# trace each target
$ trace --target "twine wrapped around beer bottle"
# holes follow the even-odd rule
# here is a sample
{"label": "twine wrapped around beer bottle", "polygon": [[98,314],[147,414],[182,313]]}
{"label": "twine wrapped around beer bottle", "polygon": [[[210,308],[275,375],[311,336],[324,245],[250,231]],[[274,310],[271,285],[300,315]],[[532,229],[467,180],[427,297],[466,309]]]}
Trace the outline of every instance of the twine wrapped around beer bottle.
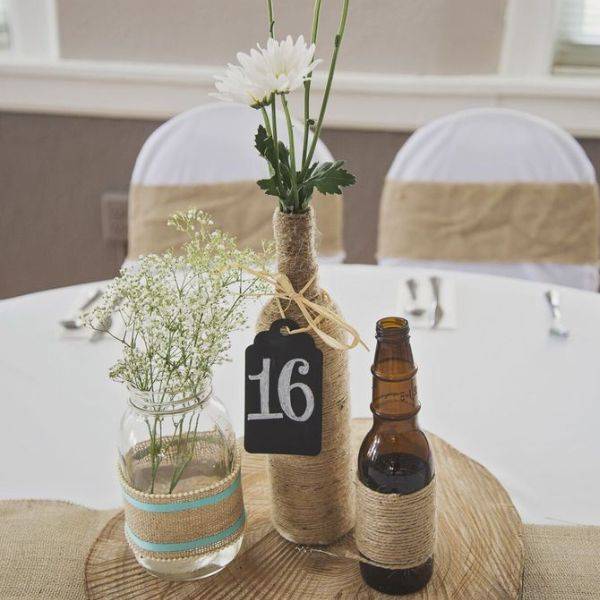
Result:
{"label": "twine wrapped around beer bottle", "polygon": [[423,488],[411,494],[381,493],[369,488],[357,480],[357,512],[355,532],[356,545],[361,554],[371,561],[393,569],[406,569],[422,565],[432,556],[434,551],[436,524],[435,477]]}
{"label": "twine wrapped around beer bottle", "polygon": [[[350,440],[350,408],[346,351],[333,348],[311,332],[317,347],[323,352],[323,382],[322,391],[323,405],[322,450],[318,456],[268,455],[268,461],[272,495],[272,510],[274,526],[283,537],[295,543],[325,545],[333,542],[352,529],[354,520],[354,495],[352,487]],[[300,214],[286,214],[276,210],[273,220],[279,271],[287,276],[296,292],[304,288],[304,297],[337,313],[337,307],[318,285],[315,243],[315,221],[313,208]],[[273,321],[281,318],[279,300],[273,299],[263,309],[257,325],[257,331],[267,330]],[[321,331],[343,342],[346,334],[337,322],[324,318],[319,324]],[[282,303],[285,316],[294,320],[303,328],[308,324],[296,302]]]}

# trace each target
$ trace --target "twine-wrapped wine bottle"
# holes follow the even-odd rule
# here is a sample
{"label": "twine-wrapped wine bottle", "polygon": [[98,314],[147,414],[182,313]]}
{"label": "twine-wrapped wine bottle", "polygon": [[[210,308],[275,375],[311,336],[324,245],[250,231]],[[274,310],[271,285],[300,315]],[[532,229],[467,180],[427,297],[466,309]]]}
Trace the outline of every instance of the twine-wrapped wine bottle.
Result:
{"label": "twine-wrapped wine bottle", "polygon": [[[283,537],[295,543],[317,545],[332,543],[350,530],[354,522],[354,497],[351,474],[352,464],[350,449],[350,404],[348,384],[347,351],[334,349],[323,342],[320,337],[313,335],[316,346],[323,352],[322,420],[322,450],[318,456],[268,455],[272,497],[272,510],[274,526]],[[315,219],[312,207],[305,212],[289,214],[276,210],[273,220],[279,272],[286,274],[297,293],[314,277],[303,296],[336,312],[337,307],[320,287],[316,276],[318,268],[315,247]],[[271,300],[264,308],[259,318],[257,331],[267,330],[272,322],[282,317],[276,300]],[[340,341],[344,341],[345,333],[339,325],[326,318],[319,323],[319,329]],[[285,316],[294,320],[303,328],[306,322],[297,304],[282,302]]]}

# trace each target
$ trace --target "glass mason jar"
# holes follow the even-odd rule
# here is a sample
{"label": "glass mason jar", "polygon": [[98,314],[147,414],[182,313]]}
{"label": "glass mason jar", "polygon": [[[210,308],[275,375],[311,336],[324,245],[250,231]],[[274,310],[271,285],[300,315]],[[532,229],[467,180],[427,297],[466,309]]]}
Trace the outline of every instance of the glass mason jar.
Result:
{"label": "glass mason jar", "polygon": [[[119,439],[119,457],[123,475],[128,484],[136,490],[150,494],[165,494],[191,492],[219,482],[230,475],[234,467],[236,448],[236,438],[225,407],[213,394],[210,384],[194,395],[181,394],[167,397],[151,392],[143,392],[130,388],[128,406],[121,419]],[[138,563],[153,575],[172,580],[191,580],[210,576],[221,570],[235,558],[242,544],[242,535],[233,543],[212,553],[171,560],[157,559],[134,552]]]}

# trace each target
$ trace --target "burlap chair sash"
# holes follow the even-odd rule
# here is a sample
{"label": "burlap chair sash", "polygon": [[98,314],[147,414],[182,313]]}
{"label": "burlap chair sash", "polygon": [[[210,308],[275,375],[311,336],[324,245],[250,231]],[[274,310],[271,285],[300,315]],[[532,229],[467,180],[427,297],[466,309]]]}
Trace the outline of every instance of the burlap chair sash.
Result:
{"label": "burlap chair sash", "polygon": [[444,260],[457,262],[546,263],[593,265],[598,264],[598,188],[591,184],[561,183],[476,183],[400,182],[388,179],[385,184],[382,200],[378,250],[378,258],[402,258],[422,260]]}
{"label": "burlap chair sash", "polygon": [[234,469],[230,475],[217,483],[192,491],[173,494],[150,494],[131,488],[120,468],[120,477],[124,500],[126,537],[134,552],[154,558],[165,559],[174,559],[211,553],[236,541],[243,534],[245,519],[240,473],[241,465],[241,456],[238,448]]}
{"label": "burlap chair sash", "polygon": [[[273,239],[272,220],[273,209],[276,202],[275,198],[266,195],[253,180],[224,183],[158,186],[132,185],[129,197],[129,242],[128,259],[135,259],[144,254],[162,252],[170,248],[178,249],[186,240],[186,235],[167,225],[167,219],[175,212],[195,208],[200,209],[210,214],[218,227],[236,236],[241,246],[257,250],[261,249],[263,241]],[[316,191],[312,202],[317,213],[320,232],[319,251],[321,255],[329,257],[343,255],[342,228],[342,196],[324,195]]]}

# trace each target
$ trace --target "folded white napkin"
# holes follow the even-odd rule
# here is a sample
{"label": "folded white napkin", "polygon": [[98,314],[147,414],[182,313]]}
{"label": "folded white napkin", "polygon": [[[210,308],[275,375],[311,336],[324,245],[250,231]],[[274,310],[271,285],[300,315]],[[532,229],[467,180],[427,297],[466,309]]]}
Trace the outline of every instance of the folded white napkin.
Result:
{"label": "folded white napkin", "polygon": [[[412,328],[431,328],[434,304],[433,290],[428,276],[412,277],[416,284],[417,300],[413,301],[407,285],[408,278],[402,280],[399,285],[398,292],[398,301],[399,313],[407,319]],[[439,329],[457,329],[457,311],[456,304],[455,283],[452,279],[439,276],[440,282],[440,305],[443,311],[443,316],[437,327]],[[424,314],[417,316],[408,312],[415,308],[425,309]]]}

